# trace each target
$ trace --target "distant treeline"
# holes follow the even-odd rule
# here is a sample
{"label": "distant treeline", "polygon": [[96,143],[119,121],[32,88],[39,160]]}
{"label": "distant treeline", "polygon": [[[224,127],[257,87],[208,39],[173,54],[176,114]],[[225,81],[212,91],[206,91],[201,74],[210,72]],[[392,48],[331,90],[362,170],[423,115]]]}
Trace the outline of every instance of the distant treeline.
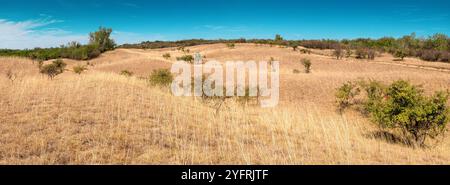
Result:
{"label": "distant treeline", "polygon": [[56,48],[40,48],[21,50],[4,49],[0,49],[0,56],[11,56],[28,57],[32,59],[41,61],[60,58],[66,58],[78,60],[86,60],[94,58],[98,56],[103,52],[114,49],[115,45],[114,41],[110,37],[113,29],[109,29],[100,27],[98,31],[89,34],[90,40],[88,45],[82,45],[77,42],[71,42],[66,45],[61,46]]}
{"label": "distant treeline", "polygon": [[[206,44],[227,43],[250,43],[272,45],[279,45],[293,48],[295,50],[300,46],[312,49],[332,49],[341,51],[342,50],[356,50],[356,53],[367,52],[385,52],[390,53],[399,58],[410,57],[417,57],[427,61],[436,61],[449,62],[450,58],[450,38],[444,34],[436,34],[427,38],[417,37],[414,33],[400,38],[386,37],[378,39],[371,39],[367,38],[335,40],[326,39],[320,40],[286,40],[278,34],[274,39],[233,39],[227,40],[223,39],[213,40],[196,39],[176,41],[148,41],[137,44],[125,44],[118,47],[125,48],[156,49],[174,47],[186,47]],[[68,44],[57,48],[49,48],[43,49],[39,48],[28,50],[12,50],[6,49],[0,50],[0,56],[17,56],[28,57],[38,60],[46,60],[60,58],[67,58],[79,60],[85,60],[95,58],[105,51],[111,50],[115,48],[115,42],[109,37],[113,30],[100,27],[98,31],[90,34],[90,41],[88,45],[84,45],[74,42]]]}
{"label": "distant treeline", "polygon": [[273,39],[239,39],[225,40],[221,39],[217,40],[210,40],[196,39],[176,41],[148,41],[137,44],[125,44],[119,47],[124,48],[155,49],[173,47],[185,47],[205,44],[228,43],[249,43],[273,45],[280,45],[293,48],[295,51],[298,46],[301,46],[312,49],[324,49],[371,50],[375,50],[379,52],[387,52],[402,58],[405,57],[417,57],[427,61],[436,61],[449,62],[450,54],[450,38],[444,34],[436,34],[427,38],[417,37],[413,32],[413,34],[401,37],[402,38],[385,37],[378,39],[372,39],[368,38],[335,40],[326,39],[322,40],[285,40],[279,34]]}

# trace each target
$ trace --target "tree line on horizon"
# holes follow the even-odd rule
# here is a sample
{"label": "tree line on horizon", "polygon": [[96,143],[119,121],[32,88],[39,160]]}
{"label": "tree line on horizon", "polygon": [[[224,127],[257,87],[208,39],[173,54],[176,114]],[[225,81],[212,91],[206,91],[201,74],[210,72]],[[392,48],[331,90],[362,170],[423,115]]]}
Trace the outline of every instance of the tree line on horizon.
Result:
{"label": "tree line on horizon", "polygon": [[[243,38],[237,39],[218,39],[214,40],[198,39],[194,39],[175,41],[147,41],[136,44],[124,44],[117,47],[122,48],[155,49],[175,47],[185,47],[208,44],[226,43],[224,44],[246,43],[263,44],[272,46],[276,45],[288,47],[292,47],[295,51],[300,46],[311,49],[335,49],[339,54],[341,50],[356,50],[358,59],[358,53],[368,53],[368,58],[370,58],[370,54],[376,51],[382,53],[386,52],[402,59],[405,57],[416,57],[426,61],[433,61],[450,62],[450,38],[445,34],[437,34],[427,37],[418,37],[414,33],[399,38],[389,37],[385,37],[378,39],[364,38],[335,40],[331,39],[313,40],[286,40],[280,35],[276,35],[274,39],[247,39]],[[90,42],[86,45],[82,45],[76,42],[72,42],[64,46],[56,48],[37,48],[30,50],[22,50],[0,49],[0,56],[17,56],[28,57],[39,60],[46,60],[60,58],[67,58],[79,60],[86,60],[94,58],[98,56],[103,52],[116,48],[116,44],[110,37],[113,29],[104,28],[100,27],[98,31],[90,34]]]}
{"label": "tree line on horizon", "polygon": [[293,48],[295,51],[300,46],[311,49],[356,50],[357,52],[367,52],[369,56],[371,52],[376,51],[383,53],[386,52],[403,59],[405,57],[417,57],[427,61],[436,61],[449,62],[450,58],[450,38],[444,34],[435,34],[426,38],[422,37],[417,37],[415,33],[404,36],[400,38],[389,37],[385,37],[378,39],[364,38],[335,40],[331,39],[313,40],[286,40],[280,35],[276,35],[274,39],[246,39],[242,38],[238,39],[231,39],[227,40],[223,39],[211,40],[199,39],[195,39],[176,41],[147,41],[137,44],[124,44],[118,47],[125,48],[152,49],[156,49],[174,47],[186,47],[205,44],[228,43],[249,43],[273,45],[279,45]]}

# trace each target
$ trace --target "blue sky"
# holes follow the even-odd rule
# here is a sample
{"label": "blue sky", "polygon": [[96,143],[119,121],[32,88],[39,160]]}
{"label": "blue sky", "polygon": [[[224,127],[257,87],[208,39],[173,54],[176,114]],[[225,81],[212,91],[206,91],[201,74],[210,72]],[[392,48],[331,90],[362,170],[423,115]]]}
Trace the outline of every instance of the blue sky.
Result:
{"label": "blue sky", "polygon": [[316,0],[312,1],[272,0],[131,0],[0,0],[0,48],[25,48],[59,46],[72,40],[86,43],[88,33],[95,30],[100,26],[111,27],[114,31],[113,37],[119,44],[126,43],[135,43],[148,40],[175,40],[195,38],[213,39],[218,38],[273,38],[275,34],[280,34],[288,39],[316,39],[327,38],[334,39],[368,37],[377,38],[384,36],[390,36],[397,37],[415,32],[419,36],[427,36],[436,33],[444,33],[450,36],[450,0]]}

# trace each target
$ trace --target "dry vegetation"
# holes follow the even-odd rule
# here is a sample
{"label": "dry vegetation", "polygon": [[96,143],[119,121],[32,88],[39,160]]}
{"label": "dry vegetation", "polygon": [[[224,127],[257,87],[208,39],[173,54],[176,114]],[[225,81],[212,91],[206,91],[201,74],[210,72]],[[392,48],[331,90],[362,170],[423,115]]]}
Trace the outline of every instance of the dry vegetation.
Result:
{"label": "dry vegetation", "polygon": [[[422,63],[414,59],[406,58],[400,65],[391,63],[393,56],[384,55],[372,61],[349,59],[334,60],[332,56],[319,55],[313,49],[313,54],[303,54],[290,48],[282,48],[251,44],[237,44],[232,50],[224,44],[189,46],[191,53],[200,52],[210,60],[226,61],[231,60],[268,60],[272,57],[281,62],[281,103],[277,108],[267,109],[251,106],[243,106],[232,100],[227,101],[220,113],[198,99],[173,97],[167,89],[150,86],[147,81],[139,78],[148,76],[153,69],[168,68],[175,59],[185,54],[173,48],[151,50],[123,49],[107,52],[98,58],[89,60],[88,70],[80,75],[67,71],[51,80],[41,75],[32,60],[16,58],[0,58],[0,164],[7,164],[448,164],[450,160],[450,138],[444,135],[439,142],[431,142],[427,148],[412,148],[380,133],[378,128],[365,117],[354,111],[348,111],[341,115],[337,112],[334,95],[337,88],[347,81],[362,78],[370,78],[386,82],[402,79],[409,80],[414,84],[422,84],[428,93],[450,88],[450,72],[441,69],[450,69],[450,63]],[[306,75],[303,71],[294,74],[292,69],[303,69],[302,58],[310,59],[312,63],[311,73]],[[86,62],[65,60],[69,69]],[[5,74],[8,70],[18,74],[16,80],[10,81]],[[126,77],[118,74],[125,69],[134,73],[134,77]],[[172,58],[163,58],[167,52]]]}

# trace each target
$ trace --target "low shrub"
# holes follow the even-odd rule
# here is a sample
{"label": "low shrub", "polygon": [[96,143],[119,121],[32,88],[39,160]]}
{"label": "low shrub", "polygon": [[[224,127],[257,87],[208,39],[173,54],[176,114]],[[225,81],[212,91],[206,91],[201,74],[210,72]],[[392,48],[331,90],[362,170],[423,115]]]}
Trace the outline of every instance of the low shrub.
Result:
{"label": "low shrub", "polygon": [[184,61],[189,63],[193,63],[194,59],[195,58],[191,55],[185,55],[181,57],[179,57],[175,58],[179,61]]}
{"label": "low shrub", "polygon": [[58,59],[49,64],[45,65],[43,65],[39,66],[40,70],[40,73],[43,74],[47,75],[50,79],[52,79],[56,76],[64,72],[65,68],[67,64],[62,61],[64,60]]}
{"label": "low shrub", "polygon": [[167,60],[171,58],[171,57],[170,53],[165,53],[163,56],[163,58]]}
{"label": "low shrub", "polygon": [[235,44],[233,43],[228,43],[226,44],[229,49],[234,49],[235,48]]}
{"label": "low shrub", "polygon": [[80,74],[87,70],[87,67],[83,65],[78,65],[73,67],[73,72],[79,75],[82,75]]}
{"label": "low shrub", "polygon": [[126,70],[122,70],[120,73],[120,75],[128,77],[130,77],[134,75],[134,73],[130,71]]}
{"label": "low shrub", "polygon": [[305,69],[305,73],[310,73],[312,64],[310,60],[308,59],[302,59],[302,61],[301,61]]}
{"label": "low shrub", "polygon": [[161,69],[157,70],[154,70],[151,74],[149,78],[149,81],[151,85],[158,86],[169,86],[172,82],[174,78],[172,74],[169,69]]}

